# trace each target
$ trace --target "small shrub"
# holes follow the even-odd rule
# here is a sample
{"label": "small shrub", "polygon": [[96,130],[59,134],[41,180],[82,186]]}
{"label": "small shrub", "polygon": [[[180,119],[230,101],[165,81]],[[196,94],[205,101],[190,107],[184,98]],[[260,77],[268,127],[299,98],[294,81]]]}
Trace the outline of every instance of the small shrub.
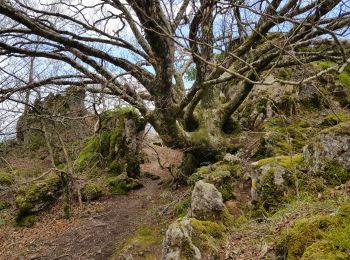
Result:
{"label": "small shrub", "polygon": [[0,185],[12,185],[14,182],[14,178],[13,174],[8,172],[0,171]]}
{"label": "small shrub", "polygon": [[184,200],[180,202],[176,205],[174,210],[174,214],[176,218],[184,217],[187,213],[188,210],[191,206],[191,197],[189,197]]}

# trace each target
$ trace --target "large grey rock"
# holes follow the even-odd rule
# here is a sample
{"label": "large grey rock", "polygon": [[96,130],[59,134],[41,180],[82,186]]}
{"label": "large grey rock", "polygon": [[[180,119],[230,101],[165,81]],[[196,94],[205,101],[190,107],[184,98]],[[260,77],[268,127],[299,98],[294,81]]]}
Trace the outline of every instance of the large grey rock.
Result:
{"label": "large grey rock", "polygon": [[350,170],[350,123],[349,122],[345,123],[340,123],[340,124],[330,128],[323,132],[315,143],[307,145],[303,150],[304,159],[308,161],[310,166],[316,171],[323,168],[323,164],[327,161],[335,161],[343,167],[348,170]]}
{"label": "large grey rock", "polygon": [[202,259],[200,251],[192,242],[192,233],[193,229],[189,218],[183,218],[171,224],[166,232],[164,242],[163,240],[162,260],[174,260],[189,259],[193,259],[197,260]]}
{"label": "large grey rock", "polygon": [[202,182],[204,181],[198,181],[195,185],[194,189],[192,193],[191,210],[191,216],[198,219],[202,220],[215,219],[219,219],[223,210],[225,207],[222,197],[221,193],[217,190],[213,184]]}
{"label": "large grey rock", "polygon": [[339,135],[331,133],[332,134],[327,134],[322,136],[320,142],[321,147],[323,148],[320,155],[325,157],[328,159],[337,161],[340,164],[347,169],[350,170],[350,136],[348,135]]}

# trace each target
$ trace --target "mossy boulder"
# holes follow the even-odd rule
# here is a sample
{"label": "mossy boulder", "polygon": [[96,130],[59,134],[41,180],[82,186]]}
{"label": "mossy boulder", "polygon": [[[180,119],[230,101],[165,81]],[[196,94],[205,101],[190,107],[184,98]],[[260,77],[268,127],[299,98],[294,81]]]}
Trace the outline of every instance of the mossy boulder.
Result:
{"label": "mossy boulder", "polygon": [[166,232],[163,244],[162,256],[162,260],[180,259],[189,260],[198,260],[202,259],[202,255],[198,247],[193,243],[192,239],[192,235],[193,229],[191,225],[191,219],[187,218],[179,219],[170,225],[169,226]]}
{"label": "mossy boulder", "polygon": [[198,181],[195,186],[192,193],[191,206],[191,210],[190,215],[195,218],[203,220],[209,219],[213,220],[221,219],[222,215],[222,212],[225,207],[222,197],[221,193],[217,190],[213,184],[202,182],[204,181]]}
{"label": "mossy boulder", "polygon": [[142,135],[144,131],[145,122],[133,108],[117,108],[117,109],[105,112],[101,114],[100,131],[87,141],[86,145],[82,150],[77,161],[77,168],[81,171],[95,167],[106,169],[111,173],[115,175],[126,173],[130,177],[136,178],[140,175],[141,152]]}
{"label": "mossy boulder", "polygon": [[[182,259],[186,260],[201,259],[219,259],[222,252],[222,248],[225,244],[230,226],[230,222],[207,220],[199,220],[195,218],[184,217],[177,220],[168,227],[163,243],[162,258],[163,260]],[[227,210],[225,211],[227,214],[229,220],[231,217]]]}
{"label": "mossy boulder", "polygon": [[294,173],[296,172],[296,168],[302,163],[302,154],[297,154],[293,156],[282,156],[267,158],[254,163],[253,164],[254,171],[251,177],[252,181],[251,192],[251,197],[253,205],[258,209],[261,205],[266,209],[272,209],[279,205],[284,200],[286,195],[295,188],[295,184]]}
{"label": "mossy boulder", "polygon": [[[163,245],[162,259],[166,260],[177,259],[219,259],[220,253],[226,241],[227,232],[233,223],[233,218],[228,211],[223,202],[221,195],[214,185],[200,180],[195,185],[191,198],[191,206],[187,216],[178,219],[167,228]],[[189,201],[188,199],[180,206],[188,205]]]}
{"label": "mossy boulder", "polygon": [[203,166],[197,169],[197,171],[189,177],[188,182],[191,185],[195,185],[196,182],[200,180],[213,184],[221,193],[225,202],[235,197],[233,192],[234,186],[234,179],[239,176],[242,166],[239,162],[232,163],[224,161],[220,161],[218,162],[207,166]]}
{"label": "mossy boulder", "polygon": [[192,228],[192,240],[195,245],[202,251],[202,255],[209,256],[211,260],[216,257],[219,257],[227,235],[228,227],[223,224],[223,222],[219,221],[197,220],[199,219],[191,218],[190,221]]}
{"label": "mossy boulder", "polygon": [[87,201],[87,202],[95,200],[103,196],[104,192],[104,188],[101,184],[93,182],[94,181],[89,181],[82,186],[81,190],[81,194],[83,201]]}
{"label": "mossy boulder", "polygon": [[333,124],[330,127],[323,129],[316,140],[304,147],[303,156],[308,165],[310,172],[317,176],[322,177],[329,185],[338,185],[350,180],[350,121],[345,121],[341,122],[334,120],[327,120],[327,123]]}
{"label": "mossy boulder", "polygon": [[298,220],[294,224],[291,228],[282,233],[278,241],[278,253],[281,258],[294,260],[295,259],[345,259],[349,259],[350,237],[350,205],[346,202],[335,215],[319,215]]}
{"label": "mossy boulder", "polygon": [[21,187],[19,188],[15,203],[19,211],[19,216],[22,216],[39,212],[47,207],[58,199],[62,193],[63,185],[61,178],[57,173],[53,173],[48,175],[42,179]]}
{"label": "mossy boulder", "polygon": [[0,170],[0,187],[1,185],[6,186],[8,186],[13,184],[15,180],[14,177],[14,176],[11,172],[7,171]]}
{"label": "mossy boulder", "polygon": [[138,180],[133,178],[129,178],[125,173],[120,175],[116,176],[109,177],[107,180],[110,192],[114,195],[125,195],[131,190],[138,189],[143,187],[143,184]]}

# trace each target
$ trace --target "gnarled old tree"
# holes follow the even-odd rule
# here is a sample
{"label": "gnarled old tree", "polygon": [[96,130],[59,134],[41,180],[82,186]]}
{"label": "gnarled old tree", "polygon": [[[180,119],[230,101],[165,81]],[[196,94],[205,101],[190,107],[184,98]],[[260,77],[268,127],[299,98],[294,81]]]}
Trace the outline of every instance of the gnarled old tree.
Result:
{"label": "gnarled old tree", "polygon": [[[26,84],[19,84],[12,86],[1,86],[0,93],[3,100],[17,92],[49,85],[78,85],[93,93],[103,93],[120,98],[136,108],[156,130],[165,144],[173,147],[188,149],[193,152],[215,150],[231,142],[232,116],[249,94],[255,84],[270,84],[275,83],[299,85],[313,78],[304,78],[297,82],[265,78],[275,69],[325,59],[331,60],[338,64],[314,77],[331,70],[341,72],[350,61],[345,39],[349,33],[350,7],[348,0],[197,0],[100,0],[96,1],[78,0],[0,0],[0,54],[3,59],[28,56],[60,62],[69,66],[69,73],[63,73]],[[326,44],[328,48],[319,51],[318,47]]]}

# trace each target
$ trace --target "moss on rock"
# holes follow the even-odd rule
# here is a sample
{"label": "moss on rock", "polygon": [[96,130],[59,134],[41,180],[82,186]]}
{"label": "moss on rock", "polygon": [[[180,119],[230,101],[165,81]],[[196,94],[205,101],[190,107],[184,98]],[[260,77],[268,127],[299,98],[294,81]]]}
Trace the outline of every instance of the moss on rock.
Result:
{"label": "moss on rock", "polygon": [[83,201],[91,201],[95,200],[99,198],[103,195],[103,187],[101,184],[90,181],[90,182],[85,183],[83,187],[81,189],[81,194]]}
{"label": "moss on rock", "polygon": [[62,194],[62,190],[63,186],[60,176],[57,174],[51,174],[40,180],[36,181],[28,185],[23,186],[19,188],[15,203],[19,211],[19,216],[35,213],[42,210],[48,206],[52,203]]}
{"label": "moss on rock", "polygon": [[287,200],[290,193],[295,193],[296,181],[298,181],[296,176],[297,170],[303,162],[302,154],[297,154],[293,156],[280,156],[263,159],[253,164],[254,167],[256,167],[252,177],[251,195],[254,206],[254,210],[263,210],[262,212],[266,210],[272,211],[276,209],[282,202]]}
{"label": "moss on rock", "polygon": [[290,152],[297,153],[302,151],[302,149],[316,133],[318,131],[314,128],[312,128],[310,124],[306,121],[298,118],[285,120],[284,118],[271,118],[263,123],[262,127],[262,131],[266,132],[262,144],[263,146],[259,149],[264,149],[267,156],[283,155],[290,154]]}
{"label": "moss on rock", "polygon": [[303,160],[302,154],[294,154],[296,155],[288,156],[279,156],[267,158],[260,160],[256,163],[254,164],[257,166],[262,166],[270,164],[271,165],[279,165],[285,168],[290,170],[294,168],[302,162]]}
{"label": "moss on rock", "polygon": [[125,175],[127,174],[120,174],[122,175],[109,177],[107,180],[111,194],[116,195],[126,195],[130,190],[137,189],[144,187],[142,183],[136,179],[130,178]]}
{"label": "moss on rock", "polygon": [[217,163],[207,166],[200,167],[194,174],[192,174],[188,180],[189,185],[194,185],[197,181],[202,180],[209,183],[214,184],[222,194],[224,201],[226,201],[234,198],[233,190],[234,188],[234,183],[233,178],[239,176],[240,172],[242,166],[238,163],[234,164],[222,161],[217,162]]}
{"label": "moss on rock", "polygon": [[223,223],[219,222],[209,221],[205,221],[199,220],[192,218],[190,222],[193,229],[192,238],[193,244],[198,247],[202,251],[204,251],[212,257],[218,256],[224,243],[227,233],[227,227],[225,227]]}
{"label": "moss on rock", "polygon": [[88,140],[85,146],[82,150],[77,160],[77,168],[81,170],[96,167],[103,168],[116,175],[126,172],[131,177],[135,177],[139,176],[141,159],[139,144],[140,140],[139,135],[143,132],[145,124],[143,120],[135,110],[131,108],[118,108],[114,110],[107,111],[101,114],[101,125],[100,132]]}

